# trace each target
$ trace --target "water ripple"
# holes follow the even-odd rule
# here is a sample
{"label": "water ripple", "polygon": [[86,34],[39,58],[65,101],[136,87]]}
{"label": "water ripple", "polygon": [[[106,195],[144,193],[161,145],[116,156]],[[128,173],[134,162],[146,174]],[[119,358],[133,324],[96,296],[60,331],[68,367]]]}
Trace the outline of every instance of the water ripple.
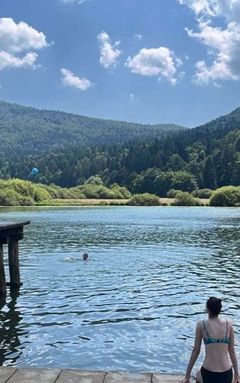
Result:
{"label": "water ripple", "polygon": [[[240,209],[196,208],[169,208],[97,207],[93,208],[52,208],[0,209],[1,220],[6,221],[31,219],[31,225],[25,229],[25,237],[21,244],[21,274],[24,283],[19,295],[12,291],[0,313],[1,335],[1,363],[5,365],[63,367],[142,371],[155,371],[170,372],[184,371],[192,345],[196,320],[203,318],[205,301],[210,294],[224,297],[224,312],[235,322],[236,336],[240,334],[239,274],[240,268],[240,238],[239,233]],[[89,252],[89,260],[85,263],[81,257],[84,252]]]}

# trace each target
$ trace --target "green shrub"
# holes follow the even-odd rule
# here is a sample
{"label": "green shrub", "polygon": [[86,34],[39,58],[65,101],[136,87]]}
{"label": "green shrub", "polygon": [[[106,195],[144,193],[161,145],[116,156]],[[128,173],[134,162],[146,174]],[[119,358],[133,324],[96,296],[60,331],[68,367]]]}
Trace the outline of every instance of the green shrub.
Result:
{"label": "green shrub", "polygon": [[176,195],[175,200],[172,205],[177,206],[198,206],[202,205],[200,201],[196,198],[191,195],[190,193],[186,192],[180,192]]}
{"label": "green shrub", "polygon": [[16,191],[9,188],[3,188],[5,189],[0,189],[0,206],[29,206],[34,205],[34,203],[33,199],[29,196],[23,196],[21,195]]}
{"label": "green shrub", "polygon": [[240,205],[240,187],[228,186],[227,187],[223,187],[215,191],[210,199],[210,206],[218,206],[235,207],[239,207]]}
{"label": "green shrub", "polygon": [[31,206],[35,205],[35,203],[33,199],[29,196],[23,196],[19,195],[18,202],[20,206]]}
{"label": "green shrub", "polygon": [[64,197],[60,197],[62,198],[67,199],[85,199],[85,195],[84,194],[79,187],[71,187],[73,188],[66,189],[62,189],[64,192]]}
{"label": "green shrub", "polygon": [[119,199],[126,198],[125,195],[131,195],[130,193],[126,193],[128,192],[126,188],[122,188],[118,187],[109,188],[103,185],[86,184],[82,185],[81,185],[75,188],[78,190],[78,194],[77,198],[82,198],[78,196],[80,192],[85,198],[94,199]]}
{"label": "green shrub", "polygon": [[1,180],[0,183],[0,188],[1,190],[5,188],[10,189],[15,191],[19,194],[25,196],[30,196],[32,197],[34,185],[29,181],[21,180],[22,179],[12,178],[14,179],[5,180]]}
{"label": "green shrub", "polygon": [[170,198],[175,198],[176,195],[180,192],[181,192],[181,190],[171,189],[167,192],[167,197]]}
{"label": "green shrub", "polygon": [[205,188],[206,189],[198,189],[193,191],[192,194],[195,198],[196,197],[203,199],[209,199],[211,196],[213,192],[213,190]]}
{"label": "green shrub", "polygon": [[6,188],[0,190],[0,206],[11,206],[18,205],[18,199],[19,195],[16,191]]}
{"label": "green shrub", "polygon": [[127,203],[127,205],[134,206],[157,206],[161,205],[159,197],[153,194],[147,193],[144,193],[140,194],[135,194]]}
{"label": "green shrub", "polygon": [[62,199],[71,198],[70,195],[70,190],[72,189],[68,189],[62,188],[59,186],[51,184],[50,186],[46,185],[41,185],[50,195],[53,199]]}
{"label": "green shrub", "polygon": [[94,176],[92,176],[88,178],[85,182],[85,184],[96,185],[103,185],[103,182],[100,176],[96,175]]}
{"label": "green shrub", "polygon": [[132,197],[132,195],[126,187],[119,186],[118,184],[115,184],[111,186],[111,191],[114,193],[115,199],[128,199]]}
{"label": "green shrub", "polygon": [[79,192],[85,196],[85,198],[94,199],[95,199],[99,198],[98,189],[97,189],[98,187],[93,185],[87,184],[85,184],[78,187]]}
{"label": "green shrub", "polygon": [[99,187],[97,191],[98,193],[98,198],[107,199],[114,199],[115,197],[115,195],[113,191],[104,186],[100,187]]}
{"label": "green shrub", "polygon": [[33,191],[31,197],[35,200],[33,201],[39,202],[45,200],[51,200],[51,196],[48,191],[44,189],[45,188],[40,185],[42,184],[33,184]]}

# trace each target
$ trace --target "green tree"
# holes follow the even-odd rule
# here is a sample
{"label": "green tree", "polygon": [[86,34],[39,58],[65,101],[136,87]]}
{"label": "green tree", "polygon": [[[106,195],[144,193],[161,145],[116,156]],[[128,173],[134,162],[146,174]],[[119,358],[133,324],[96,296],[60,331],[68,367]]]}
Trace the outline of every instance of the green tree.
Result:
{"label": "green tree", "polygon": [[205,162],[205,166],[203,170],[203,178],[202,176],[204,188],[215,189],[217,186],[216,178],[216,174],[215,165],[213,159],[211,155],[209,155],[206,160]]}

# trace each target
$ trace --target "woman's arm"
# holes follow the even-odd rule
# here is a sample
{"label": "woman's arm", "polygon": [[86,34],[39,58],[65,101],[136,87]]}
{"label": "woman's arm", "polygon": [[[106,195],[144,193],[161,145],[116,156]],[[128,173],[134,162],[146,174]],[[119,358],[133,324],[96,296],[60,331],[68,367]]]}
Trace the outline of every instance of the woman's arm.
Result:
{"label": "woman's arm", "polygon": [[235,378],[234,382],[238,383],[237,382],[239,381],[239,377],[238,366],[237,360],[235,352],[234,341],[234,333],[233,328],[230,322],[230,328],[229,345],[228,350],[233,367],[234,371]]}
{"label": "woman's arm", "polygon": [[196,326],[195,337],[194,345],[193,348],[188,365],[186,370],[185,377],[183,381],[183,383],[185,383],[189,382],[192,369],[199,355],[201,347],[202,337],[202,332],[200,322],[198,322]]}

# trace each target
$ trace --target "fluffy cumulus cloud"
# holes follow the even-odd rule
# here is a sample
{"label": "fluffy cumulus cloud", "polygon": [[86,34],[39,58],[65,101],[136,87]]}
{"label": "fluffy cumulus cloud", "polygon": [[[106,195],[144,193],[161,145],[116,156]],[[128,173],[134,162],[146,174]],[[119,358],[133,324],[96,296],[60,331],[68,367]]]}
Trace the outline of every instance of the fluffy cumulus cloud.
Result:
{"label": "fluffy cumulus cloud", "polygon": [[216,16],[220,11],[219,4],[219,0],[179,0],[179,3],[183,5],[186,5],[194,11],[196,15],[204,14],[210,16]]}
{"label": "fluffy cumulus cloud", "polygon": [[[199,60],[196,64],[196,72],[193,80],[198,84],[206,84],[213,83],[218,86],[220,80],[240,80],[240,64],[239,60],[240,54],[240,28],[239,24],[240,18],[240,0],[179,0],[180,4],[186,5],[194,11],[197,23],[197,31],[186,28],[189,37],[196,39],[206,46],[210,62],[210,65],[204,60]],[[218,25],[220,18],[225,20],[225,25]]]}
{"label": "fluffy cumulus cloud", "polygon": [[203,43],[209,50],[209,55],[214,57],[212,64],[208,66],[203,59],[195,64],[197,69],[195,77],[195,81],[200,84],[206,84],[212,81],[213,83],[217,84],[219,80],[236,80],[240,79],[240,63],[239,59],[240,55],[240,27],[235,21],[228,24],[227,28],[214,27],[203,21],[199,21],[199,32],[194,32],[191,30],[187,30],[189,36],[197,39]]}
{"label": "fluffy cumulus cloud", "polygon": [[11,18],[0,18],[0,70],[9,67],[13,67],[18,68],[23,67],[27,67],[35,69],[37,67],[36,62],[38,55],[32,50],[37,50],[48,46],[45,35],[30,26],[24,22],[17,23]]}
{"label": "fluffy cumulus cloud", "polygon": [[92,86],[92,82],[85,78],[81,78],[77,76],[69,70],[64,68],[62,68],[61,71],[62,77],[62,81],[65,86],[68,86],[73,87],[79,89],[83,91],[87,90],[88,88]]}
{"label": "fluffy cumulus cloud", "polygon": [[240,0],[178,0],[181,5],[186,5],[193,10],[196,16],[213,17],[219,16],[223,16],[228,19],[239,19],[240,15]]}
{"label": "fluffy cumulus cloud", "polygon": [[170,51],[167,47],[160,47],[158,48],[144,48],[139,51],[136,55],[132,57],[128,57],[127,61],[125,65],[134,73],[146,76],[156,76],[160,79],[165,79],[175,86],[177,79],[177,68],[182,65],[182,61],[175,56],[174,52]]}
{"label": "fluffy cumulus cloud", "polygon": [[120,56],[122,52],[118,47],[120,43],[120,41],[116,41],[115,43],[112,43],[109,35],[104,31],[99,34],[98,34],[97,38],[99,43],[100,55],[100,64],[104,66],[107,69],[115,66],[117,62],[118,57]]}
{"label": "fluffy cumulus cloud", "polygon": [[35,62],[38,56],[36,53],[32,52],[28,53],[24,56],[21,58],[16,57],[4,51],[0,51],[0,70],[1,70],[8,67],[18,68],[22,67],[29,68],[35,68],[36,66]]}

